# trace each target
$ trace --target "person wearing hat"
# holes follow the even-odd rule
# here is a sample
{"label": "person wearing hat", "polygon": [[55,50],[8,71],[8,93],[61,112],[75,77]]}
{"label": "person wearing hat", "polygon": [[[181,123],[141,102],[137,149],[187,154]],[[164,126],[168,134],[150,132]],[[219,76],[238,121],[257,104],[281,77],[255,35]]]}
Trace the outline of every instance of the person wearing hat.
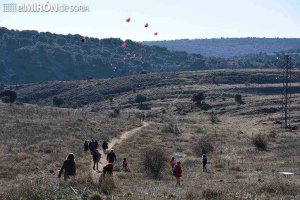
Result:
{"label": "person wearing hat", "polygon": [[108,162],[113,164],[114,162],[114,161],[118,160],[117,159],[116,155],[113,149],[111,149],[109,153],[107,155],[107,160]]}
{"label": "person wearing hat", "polygon": [[177,181],[176,184],[176,186],[180,186],[181,184],[180,183],[180,179],[182,175],[182,173],[181,162],[177,162],[177,165],[175,165],[174,170],[174,175]]}

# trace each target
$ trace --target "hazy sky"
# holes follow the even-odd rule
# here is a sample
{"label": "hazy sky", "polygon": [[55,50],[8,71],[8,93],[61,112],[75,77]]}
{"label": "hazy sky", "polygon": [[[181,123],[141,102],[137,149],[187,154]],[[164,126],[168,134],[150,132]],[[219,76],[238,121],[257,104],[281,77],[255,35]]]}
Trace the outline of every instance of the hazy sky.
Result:
{"label": "hazy sky", "polygon": [[[89,6],[90,12],[80,13],[76,12],[70,13],[59,13],[55,12],[49,13],[37,13],[3,12],[3,3],[16,3],[20,5],[33,2],[44,3],[48,1],[36,0],[0,0],[1,4],[0,21],[0,26],[6,27],[10,29],[46,31],[65,34],[71,33],[73,34],[78,33],[82,35],[101,38],[114,37],[125,39],[131,39],[136,41],[143,40],[160,40],[190,38],[241,37],[295,37],[300,38],[300,0],[146,0],[69,0],[49,0],[50,3],[56,3],[70,5],[85,5]],[[127,17],[131,17],[132,21],[129,23],[124,22]],[[145,22],[149,22],[149,28],[144,28]],[[157,36],[152,35],[155,32],[159,32]]]}

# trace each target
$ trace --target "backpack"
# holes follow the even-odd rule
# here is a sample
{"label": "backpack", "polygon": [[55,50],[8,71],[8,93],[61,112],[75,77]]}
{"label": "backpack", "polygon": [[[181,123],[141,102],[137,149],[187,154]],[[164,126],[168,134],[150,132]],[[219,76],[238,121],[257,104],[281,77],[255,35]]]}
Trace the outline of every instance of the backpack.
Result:
{"label": "backpack", "polygon": [[176,175],[176,171],[175,166],[172,170],[172,175],[175,176]]}

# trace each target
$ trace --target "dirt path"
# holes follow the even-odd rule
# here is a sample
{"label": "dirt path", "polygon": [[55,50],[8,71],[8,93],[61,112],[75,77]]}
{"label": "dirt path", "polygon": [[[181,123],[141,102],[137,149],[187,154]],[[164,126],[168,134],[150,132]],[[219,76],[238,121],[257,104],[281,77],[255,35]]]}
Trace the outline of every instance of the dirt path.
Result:
{"label": "dirt path", "polygon": [[[121,142],[125,140],[129,137],[135,134],[141,130],[143,128],[149,125],[149,122],[144,122],[143,121],[142,126],[138,127],[128,131],[123,132],[120,137],[114,138],[109,142],[108,149],[111,149],[117,144],[123,143]],[[101,160],[101,165],[107,164],[106,158],[106,154],[102,155],[101,159],[100,162]]]}
{"label": "dirt path", "polygon": [[[143,128],[148,126],[151,124],[148,122],[144,122],[143,121],[142,126],[132,129],[128,131],[123,132],[119,137],[114,138],[110,141],[109,142],[108,149],[112,149],[115,145],[122,143],[125,140],[138,132]],[[99,165],[99,170],[102,170],[103,166],[107,165],[106,154],[103,153],[103,151],[101,151],[101,157]],[[99,173],[95,172],[97,171],[92,170],[94,175],[93,179],[94,178],[97,182],[99,174]]]}

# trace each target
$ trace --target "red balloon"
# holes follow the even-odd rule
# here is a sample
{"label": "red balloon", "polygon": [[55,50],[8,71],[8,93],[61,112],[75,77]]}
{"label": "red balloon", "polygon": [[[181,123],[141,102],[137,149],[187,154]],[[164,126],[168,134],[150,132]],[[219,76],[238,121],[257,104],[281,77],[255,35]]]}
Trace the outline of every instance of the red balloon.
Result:
{"label": "red balloon", "polygon": [[128,24],[131,20],[131,18],[127,18],[126,21]]}
{"label": "red balloon", "polygon": [[158,32],[155,32],[154,34],[155,36],[158,35]]}
{"label": "red balloon", "polygon": [[150,25],[147,23],[143,26],[146,28]]}
{"label": "red balloon", "polygon": [[122,48],[126,48],[127,46],[126,42],[123,42],[122,47]]}

